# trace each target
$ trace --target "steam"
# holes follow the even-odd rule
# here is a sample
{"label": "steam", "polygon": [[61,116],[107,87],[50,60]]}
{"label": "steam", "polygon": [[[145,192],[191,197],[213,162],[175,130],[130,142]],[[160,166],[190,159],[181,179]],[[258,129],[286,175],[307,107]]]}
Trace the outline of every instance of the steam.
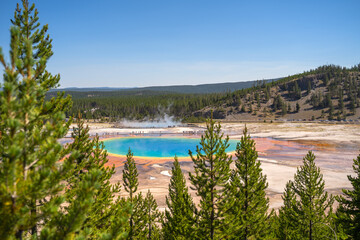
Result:
{"label": "steam", "polygon": [[165,112],[163,116],[159,116],[153,119],[146,118],[140,121],[135,120],[131,120],[125,119],[118,123],[120,127],[141,128],[158,128],[175,127],[182,126],[183,124],[175,119],[175,117],[171,116],[166,113]]}

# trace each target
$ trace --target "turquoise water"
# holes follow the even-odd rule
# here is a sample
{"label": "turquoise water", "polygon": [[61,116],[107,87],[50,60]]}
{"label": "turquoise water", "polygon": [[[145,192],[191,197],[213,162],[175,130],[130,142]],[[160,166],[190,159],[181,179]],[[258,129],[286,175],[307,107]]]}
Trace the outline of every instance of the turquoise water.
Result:
{"label": "turquoise water", "polygon": [[[148,137],[136,137],[132,138],[117,138],[104,141],[105,149],[110,153],[122,155],[126,155],[130,146],[134,156],[145,157],[174,157],[175,155],[179,157],[188,157],[188,150],[191,150],[194,154],[196,149],[196,145],[199,145],[200,139],[186,138],[170,138]],[[233,140],[229,140],[230,145],[227,152],[235,151],[238,140]]]}

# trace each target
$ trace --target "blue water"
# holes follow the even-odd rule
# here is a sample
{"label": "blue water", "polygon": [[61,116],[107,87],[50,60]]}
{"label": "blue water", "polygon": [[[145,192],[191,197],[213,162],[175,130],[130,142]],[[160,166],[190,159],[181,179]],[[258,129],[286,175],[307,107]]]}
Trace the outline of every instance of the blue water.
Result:
{"label": "blue water", "polygon": [[[200,139],[186,138],[170,138],[148,137],[136,137],[132,138],[117,138],[104,141],[105,149],[110,153],[122,155],[126,155],[130,146],[134,156],[145,157],[174,157],[175,155],[179,157],[188,157],[188,151],[190,150],[195,154],[196,146],[200,144]],[[236,145],[239,140],[234,140],[230,139],[229,142],[230,146],[227,150],[227,152],[235,151]]]}

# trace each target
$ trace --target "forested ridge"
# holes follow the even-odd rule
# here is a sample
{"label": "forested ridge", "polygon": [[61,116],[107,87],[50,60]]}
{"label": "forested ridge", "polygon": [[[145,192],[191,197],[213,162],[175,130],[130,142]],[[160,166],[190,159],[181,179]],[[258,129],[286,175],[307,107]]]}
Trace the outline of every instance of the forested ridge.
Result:
{"label": "forested ridge", "polygon": [[[190,121],[194,119],[192,113],[197,110],[216,103],[222,94],[201,95],[185,94],[163,93],[159,94],[155,92],[148,92],[132,95],[118,95],[114,93],[107,94],[102,92],[98,93],[85,93],[87,97],[79,97],[78,93],[69,93],[73,98],[73,106],[71,110],[67,112],[68,117],[79,112],[83,114],[86,119],[94,119],[109,118],[108,121],[115,121],[123,119],[132,119],[141,120],[145,118],[155,118],[163,116],[165,113],[169,115],[174,116],[179,119]],[[198,118],[194,120],[204,120],[203,118]]]}
{"label": "forested ridge", "polygon": [[[343,191],[343,196],[333,196],[324,191],[325,182],[320,170],[315,164],[315,155],[309,150],[294,176],[287,184],[283,196],[283,205],[278,212],[269,210],[269,201],[265,193],[268,186],[267,177],[263,174],[254,141],[245,129],[237,147],[234,159],[226,153],[229,138],[223,135],[220,124],[211,118],[207,120],[206,130],[195,152],[188,151],[195,168],[193,172],[185,176],[176,157],[174,159],[165,210],[161,213],[151,192],[145,194],[138,191],[138,172],[131,148],[128,152],[121,181],[111,185],[110,180],[115,172],[115,167],[107,167],[108,158],[103,144],[98,137],[90,138],[89,131],[80,114],[67,120],[65,114],[71,107],[71,99],[61,94],[48,100],[46,93],[51,89],[57,87],[60,79],[59,75],[53,75],[46,70],[46,63],[52,55],[52,40],[47,34],[48,26],[38,24],[38,13],[34,6],[24,0],[16,9],[10,32],[11,44],[7,61],[0,48],[0,62],[4,68],[2,89],[0,95],[0,239],[360,239],[360,154],[353,162],[354,176],[347,176],[354,188]],[[73,142],[62,145],[57,141],[66,135],[72,122],[77,124],[72,130]],[[194,203],[187,186],[188,181],[200,199],[199,205]],[[333,209],[335,199],[339,204],[338,209]],[[126,197],[119,196],[122,191],[126,193]]]}
{"label": "forested ridge", "polygon": [[[313,70],[283,78],[275,81],[260,81],[254,82],[252,87],[240,90],[206,94],[190,94],[148,90],[104,91],[67,91],[66,94],[71,95],[73,100],[72,110],[67,111],[67,115],[71,116],[80,112],[87,119],[106,119],[110,121],[117,121],[125,118],[138,120],[160,117],[165,113],[187,122],[196,121],[202,121],[209,116],[212,110],[216,119],[231,119],[234,115],[237,119],[262,120],[270,120],[281,118],[296,120],[300,119],[313,120],[335,120],[358,119],[360,104],[360,65],[348,68],[332,65],[325,65]],[[48,93],[48,97],[56,96],[57,91]]]}
{"label": "forested ridge", "polygon": [[[294,75],[269,83],[263,83],[251,88],[237,91],[226,95],[222,98],[220,106],[216,107],[210,107],[210,110],[217,111],[220,118],[224,118],[229,115],[249,116],[253,119],[263,118],[263,120],[280,118],[295,119],[301,119],[305,118],[313,120],[344,120],[349,117],[355,119],[359,117],[356,110],[360,107],[360,64],[349,68],[332,65],[327,65],[299,74]],[[209,108],[195,113],[195,116],[203,115],[209,112]]]}
{"label": "forested ridge", "polygon": [[[189,85],[178,85],[160,86],[138,87],[121,88],[111,87],[103,87],[83,88],[79,88],[73,87],[60,89],[66,91],[86,92],[109,91],[115,91],[124,93],[129,92],[155,92],[164,93],[168,92],[172,93],[195,94],[218,93],[226,92],[230,90],[235,91],[233,90],[238,90],[251,87],[256,84],[257,81],[244,81],[240,82],[236,82],[214,83],[207,84]],[[268,79],[263,81],[269,82],[279,80],[277,79]]]}

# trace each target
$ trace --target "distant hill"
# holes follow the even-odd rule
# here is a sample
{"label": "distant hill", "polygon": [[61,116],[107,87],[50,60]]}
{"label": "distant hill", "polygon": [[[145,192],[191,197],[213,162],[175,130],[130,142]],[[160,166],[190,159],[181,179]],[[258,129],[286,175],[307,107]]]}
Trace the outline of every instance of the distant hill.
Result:
{"label": "distant hill", "polygon": [[[77,87],[55,89],[51,91],[79,92],[87,92],[91,93],[98,92],[124,92],[124,95],[128,95],[132,93],[137,94],[143,92],[152,92],[160,94],[163,92],[170,93],[198,94],[215,93],[231,92],[242,89],[249,88],[259,83],[258,79],[257,81],[234,82],[220,83],[209,84],[189,85],[184,85],[162,86],[154,86],[134,88],[113,88],[109,87],[87,88],[75,88]],[[266,83],[278,80],[280,79],[268,79],[260,81]]]}
{"label": "distant hill", "polygon": [[346,68],[338,66],[332,65],[321,66],[316,69],[284,78],[280,80],[246,89],[235,91],[220,98],[213,104],[194,112],[194,117],[209,117],[212,111],[215,118],[230,120],[254,120],[258,121],[267,120],[320,120],[324,121],[333,120],[342,121],[346,120],[360,122],[360,64],[351,68]]}
{"label": "distant hill", "polygon": [[[231,92],[242,89],[249,88],[257,84],[258,84],[259,81],[248,81],[244,82],[237,82],[217,83],[211,84],[189,85],[184,85],[162,86],[157,86],[140,88],[136,88],[136,90],[145,90],[161,92],[185,93],[190,94],[194,94],[198,93],[202,94],[211,93],[216,93]],[[275,81],[280,79],[268,79],[266,80],[261,80],[266,83],[270,82]]]}
{"label": "distant hill", "polygon": [[[302,120],[335,121],[360,121],[360,65],[348,68],[332,65],[326,65],[303,73],[273,80],[212,84],[150,87],[126,89],[98,88],[76,89],[59,89],[72,96],[73,106],[66,114],[71,117],[81,112],[86,119],[102,119],[106,121],[118,121],[122,119],[155,119],[166,114],[187,122],[202,121],[207,118],[213,113],[214,118],[232,121],[242,121],[246,120],[253,121],[289,120],[294,121]],[[51,91],[47,97],[53,97],[57,95],[57,91]]]}
{"label": "distant hill", "polygon": [[65,88],[53,89],[49,91],[55,91],[76,92],[86,92],[101,91],[105,91],[103,92],[110,91],[126,90],[131,88],[121,88],[103,87],[86,88],[70,87],[69,88]]}

